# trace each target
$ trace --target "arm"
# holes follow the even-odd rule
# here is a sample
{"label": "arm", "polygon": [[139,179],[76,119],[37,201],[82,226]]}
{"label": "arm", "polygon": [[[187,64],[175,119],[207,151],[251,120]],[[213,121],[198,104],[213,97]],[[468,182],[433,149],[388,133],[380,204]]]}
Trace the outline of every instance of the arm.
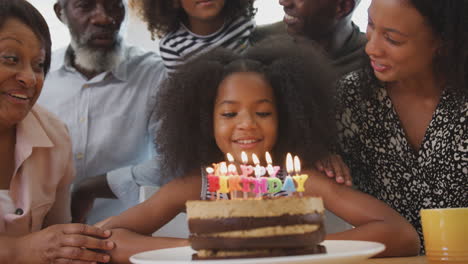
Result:
{"label": "arm", "polygon": [[111,256],[111,260],[113,264],[128,263],[128,261],[131,256],[140,252],[158,249],[167,248],[177,247],[188,246],[189,244],[187,239],[174,238],[168,237],[155,237],[143,235],[136,233],[126,229],[113,229],[111,239],[116,245],[116,247],[108,252]]}
{"label": "arm", "polygon": [[114,243],[105,239],[111,235],[111,231],[104,231],[96,227],[79,224],[65,224],[63,225],[54,225],[40,231],[22,236],[8,236],[0,235],[0,263],[31,264],[65,263],[80,260],[84,263],[109,262],[110,256],[104,253],[99,253],[93,250],[110,250],[114,247]]}
{"label": "arm", "polygon": [[112,238],[116,243],[116,248],[109,252],[113,261],[117,263],[127,260],[132,255],[136,253],[153,249],[175,247],[189,245],[186,239],[156,237],[148,236],[171,220],[179,213],[185,210],[185,202],[188,200],[196,200],[200,198],[201,178],[199,174],[195,175],[180,179],[173,180],[159,189],[157,192],[144,202],[127,210],[121,214],[107,219],[103,224],[103,228],[108,229],[112,229],[115,234]]}
{"label": "arm", "polygon": [[168,183],[162,187],[146,201],[131,208],[119,215],[112,217],[104,223],[103,228],[109,229],[120,228],[124,228],[142,234],[150,234],[157,230],[168,222],[181,212],[185,210],[185,202],[188,200],[200,200],[201,178],[198,172],[186,177],[175,179]]}
{"label": "arm", "polygon": [[419,251],[419,238],[413,226],[404,218],[391,208],[384,203],[371,196],[340,184],[335,183],[333,179],[329,179],[321,175],[316,171],[311,171],[310,176],[305,185],[307,195],[320,196],[322,197],[326,208],[356,227],[356,228],[339,233],[327,235],[326,239],[360,240],[381,242],[386,245],[386,250],[378,256],[404,256],[417,255]]}

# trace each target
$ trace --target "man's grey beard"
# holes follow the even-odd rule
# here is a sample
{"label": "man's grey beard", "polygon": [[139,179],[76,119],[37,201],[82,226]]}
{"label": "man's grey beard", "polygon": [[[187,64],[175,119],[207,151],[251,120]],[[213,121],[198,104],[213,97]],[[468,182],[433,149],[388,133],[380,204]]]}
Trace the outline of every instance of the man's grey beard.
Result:
{"label": "man's grey beard", "polygon": [[[87,71],[100,73],[112,70],[116,66],[121,62],[123,52],[122,45],[123,41],[121,35],[117,36],[116,42],[113,48],[107,49],[97,49],[90,47],[86,45],[87,40],[89,37],[85,35],[80,37],[70,29],[71,40],[70,44],[74,52],[75,58],[74,63],[82,68]],[[64,11],[61,14],[61,19],[64,23],[68,25],[68,18]]]}
{"label": "man's grey beard", "polygon": [[119,35],[113,48],[109,49],[96,49],[79,43],[72,33],[71,40],[71,46],[74,52],[75,58],[74,63],[87,71],[95,72],[99,73],[112,70],[116,66],[121,62],[122,56],[122,39]]}

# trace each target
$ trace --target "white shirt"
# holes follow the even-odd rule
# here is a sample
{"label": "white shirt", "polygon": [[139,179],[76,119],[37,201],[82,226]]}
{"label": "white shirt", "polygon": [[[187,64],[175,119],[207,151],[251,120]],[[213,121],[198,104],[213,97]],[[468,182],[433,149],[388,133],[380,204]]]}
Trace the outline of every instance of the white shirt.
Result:
{"label": "white shirt", "polygon": [[[110,215],[116,214],[125,209],[138,203],[139,183],[146,184],[144,176],[153,182],[157,182],[154,163],[150,161],[154,154],[153,138],[156,128],[156,121],[151,114],[155,104],[155,95],[161,82],[167,75],[159,55],[151,52],[145,52],[135,47],[124,47],[122,62],[116,68],[109,72],[102,73],[89,80],[70,65],[70,53],[66,48],[53,53],[51,70],[46,79],[43,90],[38,103],[59,116],[61,120],[67,124],[73,144],[73,151],[76,170],[76,181],[80,181],[88,177],[106,174],[109,186],[123,204],[115,205],[116,210],[111,210]],[[89,217],[89,222],[99,221],[103,217],[107,217],[103,211],[107,208],[99,208],[97,204],[93,210],[102,216],[94,217],[92,211]],[[138,171],[144,171],[143,176],[139,176]]]}

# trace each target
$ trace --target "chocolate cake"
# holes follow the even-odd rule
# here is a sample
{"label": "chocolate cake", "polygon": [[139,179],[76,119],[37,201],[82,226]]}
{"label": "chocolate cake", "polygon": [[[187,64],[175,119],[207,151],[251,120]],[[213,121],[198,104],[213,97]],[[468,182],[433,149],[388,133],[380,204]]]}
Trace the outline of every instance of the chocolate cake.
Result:
{"label": "chocolate cake", "polygon": [[268,199],[221,200],[209,201],[190,201],[186,203],[191,246],[198,253],[193,255],[193,259],[214,259],[283,256],[288,255],[297,255],[321,253],[325,253],[325,248],[318,244],[324,240],[325,232],[323,225],[323,216],[324,208],[321,198],[313,197],[281,197]]}

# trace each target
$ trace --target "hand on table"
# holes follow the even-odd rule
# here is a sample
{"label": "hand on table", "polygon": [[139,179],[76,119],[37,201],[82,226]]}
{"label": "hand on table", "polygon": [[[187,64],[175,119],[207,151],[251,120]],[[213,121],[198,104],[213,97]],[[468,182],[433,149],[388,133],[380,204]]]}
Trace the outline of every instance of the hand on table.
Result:
{"label": "hand on table", "polygon": [[145,251],[167,248],[186,246],[189,245],[188,240],[184,239],[167,237],[155,237],[144,235],[125,229],[118,228],[120,229],[112,229],[112,234],[111,238],[115,243],[115,247],[111,250],[106,252],[111,255],[111,263],[116,264],[125,263],[129,263],[129,258],[133,255]]}
{"label": "hand on table", "polygon": [[347,186],[352,186],[352,179],[349,167],[345,164],[340,155],[335,154],[331,154],[323,159],[316,162],[315,166],[319,171],[324,172],[327,176],[331,178],[335,178],[336,182],[341,184],[345,183]]}
{"label": "hand on table", "polygon": [[114,248],[114,243],[106,239],[112,234],[109,230],[105,231],[99,228],[82,224],[63,224],[48,227],[40,231],[32,233],[22,237],[18,238],[17,246],[19,263],[38,263],[43,264],[58,263],[73,263],[80,264],[101,262],[105,263],[109,262],[110,258],[109,254],[96,252],[102,250],[110,250]]}

